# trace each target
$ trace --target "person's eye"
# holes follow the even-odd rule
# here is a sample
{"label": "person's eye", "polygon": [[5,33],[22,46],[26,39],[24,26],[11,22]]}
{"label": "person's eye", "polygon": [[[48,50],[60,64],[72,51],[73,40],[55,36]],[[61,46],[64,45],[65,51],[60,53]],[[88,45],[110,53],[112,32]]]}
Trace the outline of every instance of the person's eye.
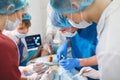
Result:
{"label": "person's eye", "polygon": [[63,15],[61,15],[65,18],[67,18],[67,16]]}
{"label": "person's eye", "polygon": [[67,18],[67,16],[64,17]]}

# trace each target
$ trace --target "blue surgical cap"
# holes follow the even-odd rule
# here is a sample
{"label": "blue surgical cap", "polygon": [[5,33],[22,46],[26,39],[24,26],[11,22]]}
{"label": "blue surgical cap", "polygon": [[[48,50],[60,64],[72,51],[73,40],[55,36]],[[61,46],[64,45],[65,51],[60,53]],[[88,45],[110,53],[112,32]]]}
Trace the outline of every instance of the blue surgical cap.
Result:
{"label": "blue surgical cap", "polygon": [[19,10],[23,8],[28,4],[29,0],[0,0],[0,14],[10,14],[16,11],[17,10]]}
{"label": "blue surgical cap", "polygon": [[51,15],[51,19],[50,17],[51,21],[51,22],[55,27],[64,28],[69,28],[73,26],[68,22],[67,18],[63,17],[62,14],[58,13],[54,11],[53,11]]}
{"label": "blue surgical cap", "polygon": [[[53,9],[58,12],[62,14],[68,14],[78,12],[83,10],[89,6],[95,1],[93,0],[50,0],[50,3]],[[73,1],[74,2],[78,3],[78,8],[74,8],[72,5]]]}
{"label": "blue surgical cap", "polygon": [[22,16],[22,20],[31,20],[31,17],[29,13],[27,13]]}

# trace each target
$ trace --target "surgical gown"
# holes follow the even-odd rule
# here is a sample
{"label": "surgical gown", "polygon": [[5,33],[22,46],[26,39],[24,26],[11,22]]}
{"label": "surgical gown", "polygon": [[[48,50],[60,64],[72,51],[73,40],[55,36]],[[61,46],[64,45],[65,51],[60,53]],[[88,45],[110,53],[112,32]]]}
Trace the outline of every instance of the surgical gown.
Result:
{"label": "surgical gown", "polygon": [[[72,48],[71,51],[72,49],[72,57],[75,58],[87,58],[95,55],[96,54],[95,50],[96,51],[97,40],[97,36],[96,25],[94,22],[92,25],[88,27],[83,29],[79,32],[73,37],[70,38],[70,37],[66,39],[70,39]],[[97,68],[98,67],[94,68],[97,69]]]}
{"label": "surgical gown", "polygon": [[100,20],[99,20],[97,28],[98,34],[98,45],[96,49],[96,51],[98,62],[100,74],[100,79],[103,80],[120,80],[120,74],[119,76],[120,72],[120,0],[112,0],[112,1],[107,8],[106,8],[101,16]]}

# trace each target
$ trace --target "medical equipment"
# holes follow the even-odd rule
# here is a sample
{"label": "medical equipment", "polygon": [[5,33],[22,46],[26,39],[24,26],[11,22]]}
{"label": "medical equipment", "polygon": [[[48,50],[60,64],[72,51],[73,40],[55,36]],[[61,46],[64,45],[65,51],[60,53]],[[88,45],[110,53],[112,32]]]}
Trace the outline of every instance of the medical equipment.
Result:
{"label": "medical equipment", "polygon": [[27,47],[30,51],[31,48],[32,50],[38,48],[38,45],[39,47],[42,43],[41,42],[41,38],[40,34],[37,34],[33,35],[29,35],[25,37],[25,42],[26,40]]}
{"label": "medical equipment", "polygon": [[61,60],[64,60],[65,58],[62,54],[61,56]]}
{"label": "medical equipment", "polygon": [[49,55],[48,60],[48,62],[52,62],[53,60],[53,59],[52,55]]}

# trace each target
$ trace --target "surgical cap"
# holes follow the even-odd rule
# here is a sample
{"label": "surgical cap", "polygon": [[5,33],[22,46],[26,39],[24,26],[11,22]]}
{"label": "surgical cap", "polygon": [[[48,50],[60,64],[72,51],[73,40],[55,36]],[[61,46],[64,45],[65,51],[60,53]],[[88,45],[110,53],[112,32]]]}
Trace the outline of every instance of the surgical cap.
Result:
{"label": "surgical cap", "polygon": [[[58,12],[64,14],[68,14],[78,12],[83,10],[93,3],[95,1],[93,0],[50,0],[50,3],[53,9]],[[74,2],[78,3],[78,8],[74,8],[72,5],[73,1]]]}
{"label": "surgical cap", "polygon": [[23,8],[27,5],[29,0],[0,0],[0,14],[10,14],[16,11],[17,10],[19,10]]}
{"label": "surgical cap", "polygon": [[27,13],[22,16],[22,20],[31,20],[31,17],[29,13]]}
{"label": "surgical cap", "polygon": [[53,10],[50,20],[51,18],[51,22],[55,27],[64,28],[69,28],[73,26],[68,22],[67,18],[63,17],[62,14],[58,13],[54,11]]}

